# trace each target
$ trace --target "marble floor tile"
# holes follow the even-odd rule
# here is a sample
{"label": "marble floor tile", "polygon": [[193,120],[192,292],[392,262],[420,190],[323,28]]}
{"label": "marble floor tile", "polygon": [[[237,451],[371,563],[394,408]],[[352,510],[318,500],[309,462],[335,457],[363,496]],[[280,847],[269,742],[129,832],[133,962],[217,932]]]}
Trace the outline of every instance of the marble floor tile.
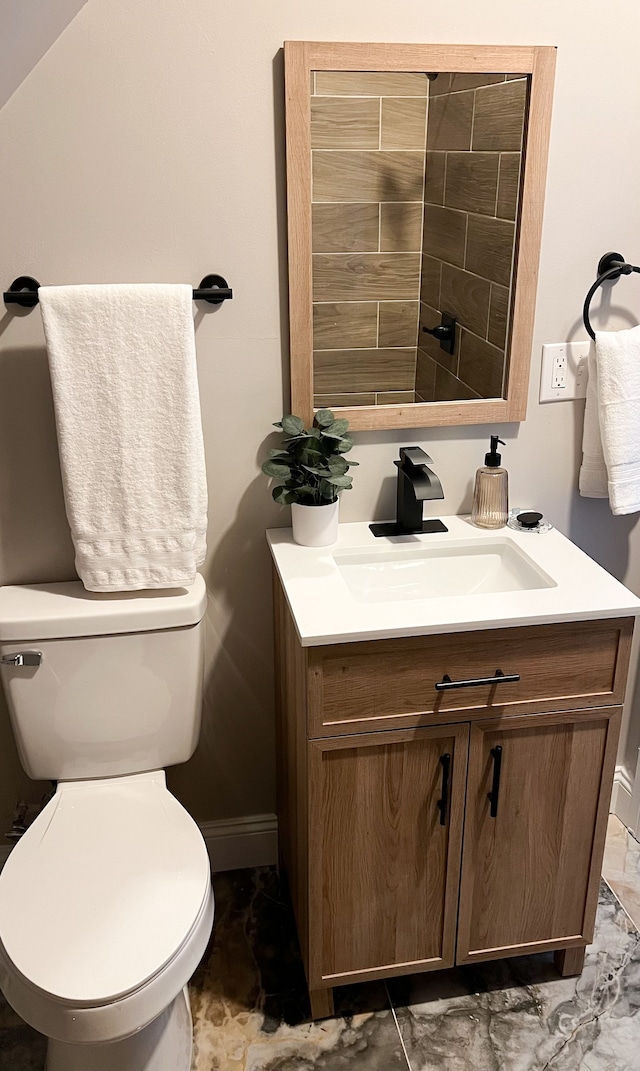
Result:
{"label": "marble floor tile", "polygon": [[640,929],[640,844],[615,815],[609,815],[605,853],[602,870],[603,876],[611,887],[638,929]]}
{"label": "marble floor tile", "polygon": [[0,994],[0,1071],[40,1071],[44,1068],[46,1049],[46,1038],[30,1027],[17,1015]]}
{"label": "marble floor tile", "polygon": [[602,882],[594,942],[587,950],[585,969],[579,978],[559,978],[551,956],[532,956],[464,967],[442,973],[395,980],[388,985],[412,1071],[637,1071],[640,1066],[640,935],[608,886]]}
{"label": "marble floor tile", "polygon": [[308,996],[288,898],[282,894],[274,867],[219,875],[213,880],[216,898],[216,922],[211,946],[190,986],[195,1042],[193,1071],[336,1071],[345,1068],[363,1071],[408,1071],[402,1045],[383,983],[369,983],[336,991],[336,1017],[315,1023],[309,1022]]}
{"label": "marble floor tile", "polygon": [[[585,971],[579,979],[560,979],[549,956],[528,957],[389,981],[388,985],[371,983],[336,990],[336,1017],[316,1023],[309,1022],[308,998],[289,901],[280,888],[274,867],[215,875],[216,919],[210,946],[190,985],[195,1041],[192,1071],[409,1071],[402,1042],[414,1071],[640,1071],[640,937],[613,894],[603,885],[594,943],[589,949]],[[44,1071],[45,1039],[23,1023],[0,997],[0,1071]],[[613,819],[609,828],[605,874],[627,894],[627,910],[632,914],[632,895],[640,895],[639,847]],[[388,1000],[392,997],[402,1038]]]}

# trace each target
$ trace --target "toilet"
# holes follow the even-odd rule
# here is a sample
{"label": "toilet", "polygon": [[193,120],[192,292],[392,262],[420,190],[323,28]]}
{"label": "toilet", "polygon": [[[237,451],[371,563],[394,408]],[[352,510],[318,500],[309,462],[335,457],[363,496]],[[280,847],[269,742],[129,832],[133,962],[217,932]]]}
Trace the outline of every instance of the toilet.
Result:
{"label": "toilet", "polygon": [[13,849],[0,875],[0,987],[8,1002],[25,1021],[48,1037],[46,1071],[190,1071],[192,1054],[192,1023],[186,986],[206,948],[212,930],[214,907],[208,852],[196,823],[166,787],[164,767],[189,760],[198,740],[201,710],[205,584],[199,574],[194,584],[181,589],[119,593],[91,593],[78,582],[0,587],[0,673],[21,762],[31,778],[56,781],[55,793]]}

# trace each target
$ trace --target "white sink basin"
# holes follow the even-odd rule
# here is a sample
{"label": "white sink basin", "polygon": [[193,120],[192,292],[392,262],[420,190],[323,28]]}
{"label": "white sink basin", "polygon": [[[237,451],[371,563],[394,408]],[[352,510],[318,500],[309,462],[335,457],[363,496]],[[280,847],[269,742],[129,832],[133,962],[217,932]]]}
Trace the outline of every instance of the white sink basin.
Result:
{"label": "white sink basin", "polygon": [[275,529],[267,533],[271,550],[300,642],[305,646],[549,623],[559,621],[599,619],[640,613],[640,601],[556,529],[537,534],[504,529],[494,532],[475,528],[466,517],[442,517],[448,532],[401,537],[374,538],[366,522],[340,524],[337,543],[329,547],[306,547],[295,544],[290,529]]}
{"label": "white sink basin", "polygon": [[388,602],[532,590],[557,586],[555,581],[510,540],[496,537],[481,541],[453,541],[441,546],[382,547],[378,550],[337,552],[333,554],[334,561],[353,598],[360,603]]}

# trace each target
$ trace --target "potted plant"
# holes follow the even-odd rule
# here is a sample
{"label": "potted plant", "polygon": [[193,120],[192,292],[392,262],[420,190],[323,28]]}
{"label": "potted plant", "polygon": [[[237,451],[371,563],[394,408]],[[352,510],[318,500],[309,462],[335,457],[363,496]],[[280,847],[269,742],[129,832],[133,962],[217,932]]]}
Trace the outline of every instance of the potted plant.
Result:
{"label": "potted plant", "polygon": [[270,450],[269,457],[262,465],[262,472],[278,481],[272,492],[274,500],[282,504],[291,504],[293,535],[296,542],[308,546],[326,546],[337,540],[339,493],[352,487],[352,477],[347,474],[350,467],[357,465],[354,461],[348,462],[344,456],[353,447],[353,440],[347,435],[348,423],[347,419],[337,419],[329,409],[321,409],[316,412],[312,427],[307,429],[301,419],[294,415],[285,416],[273,426],[282,429],[286,437],[281,448]]}

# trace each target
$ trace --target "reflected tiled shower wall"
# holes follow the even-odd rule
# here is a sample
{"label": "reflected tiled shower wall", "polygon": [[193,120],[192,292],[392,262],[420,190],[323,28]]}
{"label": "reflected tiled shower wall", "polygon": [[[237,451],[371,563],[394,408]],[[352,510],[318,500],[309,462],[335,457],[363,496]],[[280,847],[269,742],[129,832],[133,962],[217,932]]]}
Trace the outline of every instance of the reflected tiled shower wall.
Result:
{"label": "reflected tiled shower wall", "polygon": [[419,307],[428,79],[425,74],[378,72],[314,72],[311,88],[314,358],[314,394],[316,407],[407,403],[415,401],[415,388]]}
{"label": "reflected tiled shower wall", "polygon": [[441,322],[441,311],[457,317],[459,328],[454,355],[447,354],[433,338],[420,331],[416,373],[416,401],[501,397],[505,384],[505,350],[509,311],[509,298],[527,86],[526,77],[513,74],[441,74],[429,84],[429,104],[420,315],[421,325],[431,328]]}

